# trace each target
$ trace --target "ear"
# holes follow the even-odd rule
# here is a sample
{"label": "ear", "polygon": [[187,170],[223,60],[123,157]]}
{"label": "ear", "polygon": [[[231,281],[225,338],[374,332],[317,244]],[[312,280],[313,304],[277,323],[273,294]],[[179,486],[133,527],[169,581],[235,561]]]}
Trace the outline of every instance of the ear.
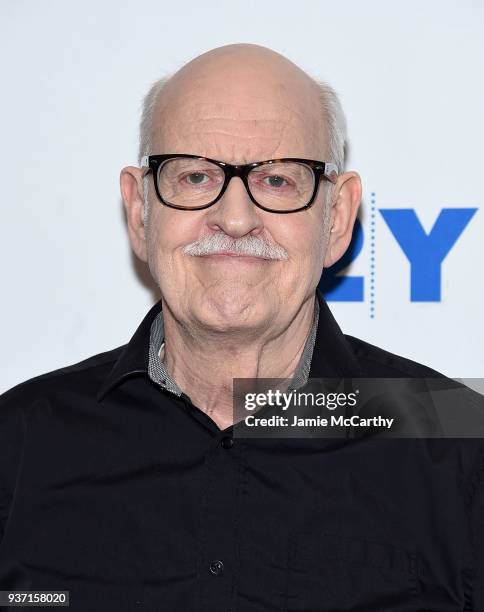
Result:
{"label": "ear", "polygon": [[360,176],[355,172],[347,172],[338,176],[337,182],[334,187],[334,195],[331,203],[330,218],[330,231],[328,244],[326,250],[324,265],[325,268],[329,267],[339,260],[348,248],[351,240],[353,229],[361,199],[362,190]]}
{"label": "ear", "polygon": [[133,250],[142,261],[147,262],[146,231],[143,218],[144,214],[143,177],[143,169],[132,166],[129,166],[122,169],[120,176],[120,188],[126,214],[128,226],[129,239]]}

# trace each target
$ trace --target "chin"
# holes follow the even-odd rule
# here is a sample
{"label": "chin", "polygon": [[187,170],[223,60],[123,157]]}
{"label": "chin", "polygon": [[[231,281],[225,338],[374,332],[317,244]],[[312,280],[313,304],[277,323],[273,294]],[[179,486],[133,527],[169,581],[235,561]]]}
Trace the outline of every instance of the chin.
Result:
{"label": "chin", "polygon": [[254,289],[254,293],[249,291],[245,292],[210,291],[206,292],[199,304],[198,313],[200,319],[204,324],[220,331],[234,330],[234,328],[247,329],[261,326],[264,322],[270,318],[269,305]]}

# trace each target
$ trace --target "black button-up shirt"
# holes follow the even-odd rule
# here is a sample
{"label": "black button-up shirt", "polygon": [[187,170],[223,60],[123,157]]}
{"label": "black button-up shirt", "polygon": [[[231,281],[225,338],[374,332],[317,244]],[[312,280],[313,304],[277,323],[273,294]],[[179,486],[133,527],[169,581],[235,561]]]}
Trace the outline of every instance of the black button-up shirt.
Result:
{"label": "black button-up shirt", "polygon": [[[151,326],[161,307],[160,301],[151,308],[127,345],[22,383],[0,396],[0,590],[70,590],[70,610],[81,611],[285,612],[394,611],[484,611],[484,453],[481,439],[243,439],[232,436],[232,427],[222,430],[183,393],[178,395],[153,381],[148,374]],[[436,372],[342,333],[318,292],[320,310],[309,377],[432,377]]]}

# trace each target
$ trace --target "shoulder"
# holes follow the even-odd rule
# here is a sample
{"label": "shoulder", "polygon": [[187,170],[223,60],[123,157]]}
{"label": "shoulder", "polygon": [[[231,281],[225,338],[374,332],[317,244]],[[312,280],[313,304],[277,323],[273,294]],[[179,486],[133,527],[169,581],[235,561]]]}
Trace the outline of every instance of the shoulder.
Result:
{"label": "shoulder", "polygon": [[68,401],[72,395],[86,394],[90,396],[96,392],[104,377],[113,366],[124,346],[109,351],[94,355],[77,363],[33,377],[14,386],[0,395],[0,447],[1,451],[0,472],[0,541],[1,541],[10,510],[22,459],[28,426],[28,416],[33,412],[37,404],[47,400],[47,404],[57,404],[56,398],[61,398]]}
{"label": "shoulder", "polygon": [[23,405],[44,395],[66,387],[84,388],[101,384],[103,377],[108,373],[126,345],[94,355],[73,364],[53,370],[31,378],[17,384],[0,395],[0,419],[15,406]]}
{"label": "shoulder", "polygon": [[401,377],[406,377],[410,378],[417,377],[442,378],[444,375],[428,366],[399,355],[395,354],[355,337],[345,334],[345,338],[360,365],[364,376]]}
{"label": "shoulder", "polygon": [[[458,380],[453,379],[428,366],[388,351],[345,333],[345,338],[358,362],[362,378],[403,378],[410,379],[403,384],[412,383],[412,387],[408,387],[410,393],[418,392],[419,407],[432,408],[429,413],[442,429],[440,434],[424,438],[426,448],[436,456],[441,456],[441,461],[447,452],[454,457],[454,463],[461,479],[467,502],[469,504],[479,487],[484,489],[484,444],[483,440],[484,424],[484,397]],[[455,418],[455,408],[459,408],[458,418]],[[422,393],[422,389],[427,389],[428,395]],[[421,379],[423,387],[417,379]]]}

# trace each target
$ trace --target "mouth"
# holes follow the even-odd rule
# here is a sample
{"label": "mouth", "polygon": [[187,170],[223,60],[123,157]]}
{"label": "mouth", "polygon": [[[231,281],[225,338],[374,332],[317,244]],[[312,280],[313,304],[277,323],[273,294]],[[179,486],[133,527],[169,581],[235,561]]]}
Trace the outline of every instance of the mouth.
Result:
{"label": "mouth", "polygon": [[227,261],[252,262],[258,262],[256,263],[274,261],[274,260],[270,258],[266,258],[258,256],[248,255],[238,253],[230,252],[219,252],[217,253],[208,254],[200,256],[201,257],[207,259],[218,261]]}

